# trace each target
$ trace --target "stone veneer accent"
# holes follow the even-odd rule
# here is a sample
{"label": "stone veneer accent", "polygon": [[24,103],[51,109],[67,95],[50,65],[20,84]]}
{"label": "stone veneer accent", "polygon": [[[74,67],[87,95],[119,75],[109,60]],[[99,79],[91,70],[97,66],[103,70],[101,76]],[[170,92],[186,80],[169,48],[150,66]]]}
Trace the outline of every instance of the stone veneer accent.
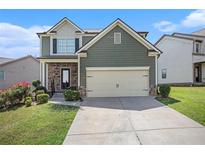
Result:
{"label": "stone veneer accent", "polygon": [[68,68],[70,69],[71,75],[70,82],[71,80],[71,86],[76,86],[77,88],[78,84],[78,67],[77,63],[48,63],[48,90],[51,91],[51,83],[52,79],[54,79],[55,85],[55,91],[62,91],[61,86],[61,68]]}

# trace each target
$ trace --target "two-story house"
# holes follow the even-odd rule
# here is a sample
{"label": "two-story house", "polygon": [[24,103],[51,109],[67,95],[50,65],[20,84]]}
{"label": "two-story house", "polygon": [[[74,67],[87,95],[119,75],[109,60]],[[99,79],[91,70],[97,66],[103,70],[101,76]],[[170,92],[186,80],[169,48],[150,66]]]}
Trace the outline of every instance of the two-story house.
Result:
{"label": "two-story house", "polygon": [[200,30],[191,34],[178,33],[174,33],[171,35],[163,35],[155,44],[163,53],[158,60],[158,80],[159,84],[167,83],[176,84],[187,84],[200,83],[205,82],[205,35],[204,30]]}
{"label": "two-story house", "polygon": [[126,96],[147,96],[155,91],[155,88],[157,84],[157,58],[161,52],[152,44],[148,41],[146,39],[147,32],[137,32],[121,20],[117,19],[102,30],[83,30],[67,18],[64,18],[46,32],[37,33],[40,39],[40,79],[43,85],[47,87],[50,92],[53,88],[57,92],[61,92],[66,88],[71,86],[79,89],[82,95],[89,97],[103,97]]}

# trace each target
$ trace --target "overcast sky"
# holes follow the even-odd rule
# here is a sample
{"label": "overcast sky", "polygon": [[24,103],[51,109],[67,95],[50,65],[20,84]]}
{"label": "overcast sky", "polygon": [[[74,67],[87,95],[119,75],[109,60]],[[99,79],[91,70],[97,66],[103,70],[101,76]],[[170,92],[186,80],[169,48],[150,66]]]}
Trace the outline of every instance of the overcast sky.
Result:
{"label": "overcast sky", "polygon": [[8,57],[15,58],[24,56],[30,54],[34,56],[39,56],[39,40],[35,32],[42,32],[47,30],[56,23],[64,17],[67,17],[83,29],[101,28],[100,29],[105,27],[117,18],[121,18],[125,22],[137,31],[148,31],[149,33],[147,38],[150,42],[154,43],[164,34],[170,34],[176,32],[190,33],[200,29],[205,28],[205,10],[0,10],[0,57]]}

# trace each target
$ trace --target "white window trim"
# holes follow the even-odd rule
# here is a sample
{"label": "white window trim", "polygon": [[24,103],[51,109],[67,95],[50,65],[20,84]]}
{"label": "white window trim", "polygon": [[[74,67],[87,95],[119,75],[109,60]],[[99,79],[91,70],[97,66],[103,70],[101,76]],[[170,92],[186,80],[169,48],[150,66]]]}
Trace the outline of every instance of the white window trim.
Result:
{"label": "white window trim", "polygon": [[[161,70],[161,78],[163,79],[167,79],[167,70],[166,68],[162,69]],[[163,71],[166,71],[165,74],[165,78],[163,78]]]}
{"label": "white window trim", "polygon": [[[120,44],[121,44],[121,38],[122,40],[121,35],[121,33],[119,32],[114,32],[114,44],[117,44],[115,45]],[[116,38],[117,36],[121,37],[119,39],[120,41],[118,43]]]}
{"label": "white window trim", "polygon": [[[63,54],[63,55],[72,54],[75,53],[76,47],[75,47],[75,39],[57,39],[57,52],[58,54]],[[63,43],[65,46],[62,47],[65,47],[65,46],[72,47],[72,48],[74,47],[74,51],[71,52],[71,51],[68,51],[66,50],[66,52],[62,52],[62,49],[60,53],[58,49],[59,49],[59,47],[62,42],[59,41],[63,41]],[[69,45],[67,45],[64,41],[72,41],[72,44],[74,40],[74,45],[73,44],[69,46]],[[65,50],[63,49],[63,50]],[[65,44],[64,43],[65,43]],[[59,53],[58,52],[59,52]]]}
{"label": "white window trim", "polygon": [[[195,42],[195,46],[194,51],[195,53],[201,53],[201,46],[202,46],[200,42]],[[197,43],[199,46],[199,51],[197,52],[196,49]]]}
{"label": "white window trim", "polygon": [[0,81],[4,81],[5,79],[5,71],[4,70],[0,70],[1,71],[3,71],[3,79],[0,79]]}
{"label": "white window trim", "polygon": [[65,53],[61,54],[63,53],[59,54],[58,52],[55,54],[53,54],[53,39],[72,39],[76,40],[74,39],[79,38],[79,49],[81,44],[82,44],[82,38],[81,37],[71,38],[58,37],[50,36],[50,55],[55,56],[64,55],[69,56],[77,54],[75,52],[73,53],[68,53],[70,54]]}

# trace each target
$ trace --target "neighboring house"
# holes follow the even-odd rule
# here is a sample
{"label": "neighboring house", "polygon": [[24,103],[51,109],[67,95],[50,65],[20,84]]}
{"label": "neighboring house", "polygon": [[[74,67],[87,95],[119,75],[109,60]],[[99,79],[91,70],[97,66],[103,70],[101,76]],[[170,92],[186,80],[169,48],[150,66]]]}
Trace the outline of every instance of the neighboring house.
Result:
{"label": "neighboring house", "polygon": [[36,80],[39,79],[40,65],[39,61],[33,57],[31,56],[27,56],[17,59],[8,61],[0,64],[0,89],[7,88],[16,83],[22,81],[26,81],[30,83],[32,83],[32,80]]}
{"label": "neighboring house", "polygon": [[203,30],[192,33],[193,34],[174,33],[171,35],[164,35],[155,43],[156,47],[160,49],[163,53],[158,60],[158,80],[159,84],[167,83],[178,84],[189,84],[205,82],[205,31],[203,28]]}
{"label": "neighboring house", "polygon": [[102,30],[83,30],[68,19],[64,18],[45,33],[37,33],[40,39],[41,49],[39,60],[40,60],[40,77],[42,84],[46,86],[50,92],[54,86],[56,92],[60,92],[67,87],[71,86],[78,87],[82,95],[89,97],[104,97],[127,96],[148,96],[149,92],[153,93],[157,84],[157,58],[161,52],[156,47],[146,40],[147,32],[137,32],[127,25],[122,20],[118,19],[113,22],[104,29]]}
{"label": "neighboring house", "polygon": [[3,63],[13,60],[13,59],[10,58],[0,57],[0,64]]}

